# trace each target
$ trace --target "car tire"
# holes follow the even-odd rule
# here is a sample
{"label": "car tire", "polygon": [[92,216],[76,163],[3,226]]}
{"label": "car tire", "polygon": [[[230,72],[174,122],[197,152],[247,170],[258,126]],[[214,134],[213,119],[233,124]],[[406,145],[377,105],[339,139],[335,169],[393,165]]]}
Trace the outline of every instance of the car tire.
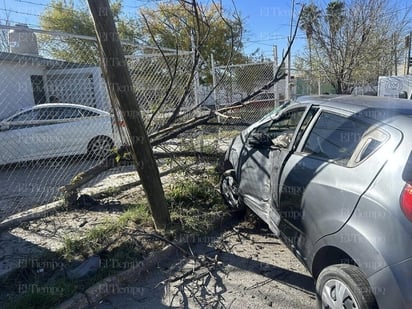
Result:
{"label": "car tire", "polygon": [[229,208],[239,210],[244,210],[244,205],[241,201],[238,191],[238,184],[235,176],[235,172],[232,168],[231,170],[227,170],[222,174],[220,182],[220,188],[221,194],[225,203]]}
{"label": "car tire", "polygon": [[357,266],[346,264],[339,264],[326,267],[320,274],[316,283],[317,307],[326,309],[341,308],[367,309],[378,308],[376,301],[369,284],[361,270]]}
{"label": "car tire", "polygon": [[93,158],[100,159],[105,158],[112,153],[112,150],[114,146],[114,143],[112,139],[106,136],[99,136],[94,138],[89,142],[88,149],[88,156],[90,156]]}

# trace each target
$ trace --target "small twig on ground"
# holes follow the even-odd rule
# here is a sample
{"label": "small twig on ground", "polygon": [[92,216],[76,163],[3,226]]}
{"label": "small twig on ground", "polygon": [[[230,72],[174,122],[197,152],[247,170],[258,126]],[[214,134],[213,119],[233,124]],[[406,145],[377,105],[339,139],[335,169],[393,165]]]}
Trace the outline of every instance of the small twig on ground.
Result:
{"label": "small twig on ground", "polygon": [[154,238],[162,241],[165,242],[170,245],[179,250],[183,255],[187,257],[191,256],[191,254],[186,250],[177,244],[172,241],[171,241],[160,235],[151,233],[141,230],[135,230],[135,233],[137,233],[141,236]]}
{"label": "small twig on ground", "polygon": [[[193,255],[188,257],[193,259],[195,263],[199,263],[198,265],[194,264],[194,266],[189,270],[185,272],[179,276],[171,277],[173,278],[168,278],[158,283],[156,286],[163,285],[167,283],[176,282],[184,279],[183,284],[188,280],[190,281],[197,280],[204,276],[208,274],[213,277],[211,270],[215,270],[217,266],[223,263],[217,260],[217,254],[214,259],[207,256],[199,256]],[[207,271],[200,274],[196,274],[196,271],[206,267]],[[186,279],[188,277],[194,275],[191,279]]]}
{"label": "small twig on ground", "polygon": [[239,241],[242,242],[241,236],[246,239],[248,240],[252,240],[248,235],[241,232],[238,228],[234,227],[233,230],[236,234],[238,238]]}
{"label": "small twig on ground", "polygon": [[269,279],[267,279],[263,281],[259,282],[256,283],[251,286],[245,288],[245,290],[249,290],[262,287],[263,286],[273,281],[273,279],[271,278]]}

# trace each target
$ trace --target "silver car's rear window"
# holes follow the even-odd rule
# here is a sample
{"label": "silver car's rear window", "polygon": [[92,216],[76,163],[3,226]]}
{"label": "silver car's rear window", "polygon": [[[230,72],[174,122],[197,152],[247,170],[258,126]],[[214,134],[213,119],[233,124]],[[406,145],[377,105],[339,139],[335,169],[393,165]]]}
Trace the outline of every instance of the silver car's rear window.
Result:
{"label": "silver car's rear window", "polygon": [[317,120],[315,125],[310,133],[305,145],[302,151],[327,160],[332,160],[336,163],[342,165],[346,165],[352,156],[363,135],[369,127],[369,125],[354,118],[349,118],[327,112],[323,112]]}
{"label": "silver car's rear window", "polygon": [[410,183],[411,181],[412,183],[412,151],[409,156],[405,167],[403,171],[402,176],[403,180]]}

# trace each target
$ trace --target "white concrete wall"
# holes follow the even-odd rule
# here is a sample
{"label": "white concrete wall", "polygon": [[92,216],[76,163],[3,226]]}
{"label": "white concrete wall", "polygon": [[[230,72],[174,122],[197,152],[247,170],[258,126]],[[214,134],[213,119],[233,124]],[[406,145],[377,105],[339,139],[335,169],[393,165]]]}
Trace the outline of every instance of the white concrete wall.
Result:
{"label": "white concrete wall", "polygon": [[44,71],[42,67],[37,65],[13,63],[2,62],[0,65],[0,119],[3,119],[22,109],[30,107],[34,105],[33,90],[30,77],[32,75],[43,75]]}
{"label": "white concrete wall", "polygon": [[380,76],[378,80],[378,96],[382,96],[389,97],[399,98],[399,94],[405,91],[407,95],[407,99],[412,99],[412,75],[406,75],[404,76]]}
{"label": "white concrete wall", "polygon": [[[35,105],[31,80],[31,75],[42,75],[44,80],[45,93],[46,99],[55,94],[51,92],[48,86],[48,79],[52,80],[60,77],[61,81],[57,83],[57,90],[63,94],[60,101],[63,102],[65,97],[69,98],[71,103],[78,103],[96,107],[103,110],[110,111],[111,107],[105,83],[101,75],[101,71],[99,67],[94,67],[70,69],[46,70],[43,66],[30,62],[0,62],[0,120],[9,116],[22,109]],[[92,82],[93,93],[87,92]],[[74,102],[78,98],[83,102]],[[88,78],[91,74],[92,78]],[[57,93],[58,98],[60,93]]]}

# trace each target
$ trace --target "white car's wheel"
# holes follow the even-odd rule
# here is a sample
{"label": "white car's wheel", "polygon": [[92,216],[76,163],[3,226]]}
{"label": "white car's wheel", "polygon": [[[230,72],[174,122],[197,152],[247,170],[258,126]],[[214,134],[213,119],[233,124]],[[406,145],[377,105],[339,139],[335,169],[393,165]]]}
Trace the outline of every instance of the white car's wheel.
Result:
{"label": "white car's wheel", "polygon": [[91,140],[88,146],[88,155],[92,156],[94,158],[99,158],[97,159],[105,158],[109,155],[110,155],[114,146],[114,143],[111,138],[110,138],[106,136],[99,136]]}
{"label": "white car's wheel", "polygon": [[353,265],[340,264],[327,267],[320,273],[316,283],[316,288],[318,300],[318,308],[327,309],[349,308],[354,309],[365,309],[378,308],[375,299],[368,282],[359,268]]}

